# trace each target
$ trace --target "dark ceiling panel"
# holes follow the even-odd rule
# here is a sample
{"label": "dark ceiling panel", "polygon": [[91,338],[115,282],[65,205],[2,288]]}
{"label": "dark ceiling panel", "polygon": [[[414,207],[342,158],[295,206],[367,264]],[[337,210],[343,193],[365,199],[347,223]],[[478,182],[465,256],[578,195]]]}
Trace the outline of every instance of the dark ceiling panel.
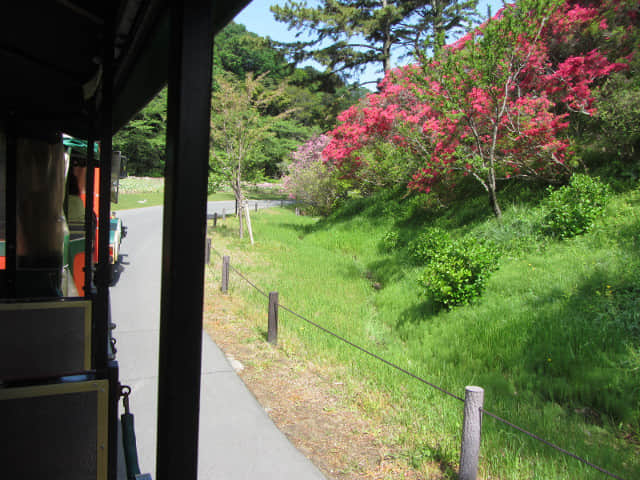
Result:
{"label": "dark ceiling panel", "polygon": [[[86,138],[89,132],[87,113],[91,107],[83,100],[82,85],[94,78],[99,69],[103,25],[107,8],[112,8],[120,15],[114,52],[116,59],[116,83],[114,89],[114,132],[121,127],[147,103],[167,82],[169,38],[169,20],[166,0],[126,0],[107,2],[98,2],[91,0],[20,0],[3,7],[0,17],[0,118],[11,116],[26,122],[31,118],[34,124],[41,124],[43,119],[70,134]],[[243,8],[248,4],[249,0],[215,1],[214,8],[214,31],[218,32]]]}

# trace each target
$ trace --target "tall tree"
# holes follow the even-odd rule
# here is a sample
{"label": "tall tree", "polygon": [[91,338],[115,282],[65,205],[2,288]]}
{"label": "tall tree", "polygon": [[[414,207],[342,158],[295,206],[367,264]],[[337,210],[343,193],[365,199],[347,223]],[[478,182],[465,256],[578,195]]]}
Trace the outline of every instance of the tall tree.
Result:
{"label": "tall tree", "polygon": [[286,60],[282,52],[275,48],[272,41],[247,30],[245,26],[232,22],[215,36],[214,64],[217,71],[222,70],[233,73],[238,79],[243,79],[249,71],[258,76],[269,71],[269,77],[277,83],[282,80],[292,72],[293,68]]}
{"label": "tall tree", "polygon": [[165,155],[167,106],[167,92],[166,88],[159,92],[157,96],[153,98],[145,108],[135,115],[133,119],[114,136],[114,149],[119,150],[128,157],[127,172],[132,175],[145,176],[164,176]]}
{"label": "tall tree", "polygon": [[[291,110],[285,110],[274,116],[264,114],[273,103],[277,103],[279,98],[283,96],[284,85],[276,89],[266,89],[263,84],[266,74],[255,77],[252,73],[248,73],[245,79],[240,81],[229,75],[222,75],[217,78],[217,87],[212,96],[211,135],[211,149],[210,164],[212,170],[223,178],[233,191],[239,208],[245,205],[245,197],[243,191],[243,181],[250,180],[258,171],[256,159],[262,141],[270,136],[275,125],[291,114]],[[238,211],[240,238],[244,234],[242,215]],[[248,208],[246,209],[246,219],[249,226]]]}
{"label": "tall tree", "polygon": [[276,20],[286,23],[290,29],[298,30],[298,38],[303,32],[314,36],[312,40],[287,44],[297,61],[312,58],[327,67],[348,77],[353,73],[360,73],[368,64],[380,64],[384,73],[391,69],[392,50],[397,47],[409,48],[412,53],[420,59],[426,49],[437,49],[445,43],[447,32],[466,25],[475,13],[476,0],[322,0],[314,8],[305,1],[288,0],[284,6],[271,6]]}

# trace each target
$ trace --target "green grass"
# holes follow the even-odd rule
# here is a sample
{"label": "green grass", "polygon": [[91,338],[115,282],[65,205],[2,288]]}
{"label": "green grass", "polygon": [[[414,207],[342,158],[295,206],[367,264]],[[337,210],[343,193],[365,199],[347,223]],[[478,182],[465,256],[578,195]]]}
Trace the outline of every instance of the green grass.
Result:
{"label": "green grass", "polygon": [[[279,291],[280,303],[440,386],[463,397],[465,384],[485,387],[485,408],[627,479],[640,478],[639,420],[640,408],[640,234],[640,192],[636,190],[616,196],[592,233],[563,242],[543,238],[535,227],[542,214],[536,202],[540,192],[515,192],[505,203],[503,222],[498,222],[487,213],[486,199],[474,196],[445,210],[424,209],[418,199],[397,200],[392,197],[354,201],[328,220],[297,216],[281,208],[252,215],[256,247],[235,238],[235,223],[228,222],[213,233],[215,248],[231,256],[232,263],[266,291]],[[369,415],[401,426],[398,442],[406,447],[405,456],[418,469],[426,461],[436,461],[452,472],[458,460],[462,412],[462,404],[383,365],[282,311],[279,343],[286,349],[296,350],[353,386],[354,398]],[[437,308],[421,292],[417,282],[421,268],[409,263],[405,245],[426,225],[446,228],[453,236],[472,235],[493,240],[503,251],[498,269],[491,277],[483,296],[472,304],[447,311]],[[484,478],[525,479],[601,479],[603,475],[489,418],[484,418],[481,469]],[[236,277],[232,277],[232,294],[242,294],[247,300],[247,315],[261,329],[266,328],[266,300]],[[400,247],[391,252],[380,247],[384,234],[397,230]]]}
{"label": "green grass", "polygon": [[[164,200],[164,178],[138,177],[128,177],[120,180],[119,201],[111,205],[113,210],[120,210],[146,207],[162,205]],[[275,200],[286,199],[285,195],[277,192],[277,185],[272,188],[267,188],[247,187],[245,195],[252,200]],[[234,194],[229,191],[220,191],[208,195],[207,201],[230,201],[235,199]]]}
{"label": "green grass", "polygon": [[127,209],[138,208],[162,205],[164,200],[164,179],[151,177],[128,177],[120,180],[118,200],[118,203],[112,203],[112,209],[117,211]]}
{"label": "green grass", "polygon": [[112,203],[112,209],[116,211],[121,210],[154,206],[163,205],[164,197],[164,192],[146,192],[144,193],[120,193],[119,196],[118,203]]}

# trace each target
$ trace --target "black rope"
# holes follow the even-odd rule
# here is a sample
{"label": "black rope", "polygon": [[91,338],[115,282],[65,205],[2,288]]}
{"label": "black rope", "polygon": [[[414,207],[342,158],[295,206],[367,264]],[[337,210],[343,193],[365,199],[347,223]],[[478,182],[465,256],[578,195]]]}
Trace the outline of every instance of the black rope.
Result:
{"label": "black rope", "polygon": [[485,414],[506,425],[511,427],[540,442],[556,450],[581,462],[609,476],[618,480],[624,480],[623,478],[612,473],[603,468],[598,466],[579,456],[542,438],[537,435],[526,430],[482,408],[480,410]]}
{"label": "black rope", "polygon": [[230,269],[231,269],[236,273],[261,294],[267,298],[270,296],[262,290],[253,283],[250,280],[234,267],[230,264],[229,265]]}
{"label": "black rope", "polygon": [[[362,352],[407,375],[459,401],[464,402],[463,398],[448,391],[399,366],[356,344],[320,325],[310,320],[279,303],[279,307],[309,324]],[[589,466],[610,477],[620,480],[626,480],[621,477],[598,466],[581,457],[514,424],[482,408],[480,410],[485,414],[506,425],[511,427],[548,446]],[[234,267],[230,265],[230,268],[233,270],[251,286],[264,296],[268,298],[267,294],[253,283]]]}
{"label": "black rope", "polygon": [[[270,296],[262,290],[252,282],[244,275],[238,270],[229,263],[229,268],[232,270],[248,283],[251,286],[255,289],[261,294],[267,298]],[[212,248],[212,251],[217,254],[220,258],[223,258],[223,255],[218,252],[215,248]]]}
{"label": "black rope", "polygon": [[445,394],[464,403],[464,399],[432,383],[385,359],[352,342],[320,325],[302,316],[282,305],[278,304],[279,307],[293,315],[336,338],[349,345],[374,358],[399,371]]}

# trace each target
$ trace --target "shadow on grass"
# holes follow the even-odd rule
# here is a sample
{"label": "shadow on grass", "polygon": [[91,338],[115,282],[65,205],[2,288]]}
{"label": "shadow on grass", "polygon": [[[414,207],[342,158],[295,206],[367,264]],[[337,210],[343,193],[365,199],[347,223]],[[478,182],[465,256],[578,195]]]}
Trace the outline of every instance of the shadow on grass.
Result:
{"label": "shadow on grass", "polygon": [[628,347],[640,348],[640,286],[637,281],[639,277],[620,278],[605,272],[596,272],[587,278],[569,295],[558,289],[551,289],[542,297],[524,306],[525,311],[532,312],[529,321],[520,325],[518,335],[521,340],[511,345],[506,365],[519,365],[519,387],[537,391],[544,400],[558,403],[570,409],[581,409],[593,413],[609,416],[618,422],[637,422],[640,411],[640,393],[635,376],[630,372],[640,367],[634,364]]}
{"label": "shadow on grass", "polygon": [[207,229],[207,235],[212,236],[215,240],[215,236],[219,236],[225,238],[238,237],[238,227],[235,221],[233,225],[226,223],[222,224],[218,224],[216,227],[210,226]]}
{"label": "shadow on grass", "polygon": [[443,308],[429,301],[425,301],[411,306],[403,310],[399,316],[397,324],[399,328],[405,327],[410,324],[419,324],[429,319],[440,312]]}

